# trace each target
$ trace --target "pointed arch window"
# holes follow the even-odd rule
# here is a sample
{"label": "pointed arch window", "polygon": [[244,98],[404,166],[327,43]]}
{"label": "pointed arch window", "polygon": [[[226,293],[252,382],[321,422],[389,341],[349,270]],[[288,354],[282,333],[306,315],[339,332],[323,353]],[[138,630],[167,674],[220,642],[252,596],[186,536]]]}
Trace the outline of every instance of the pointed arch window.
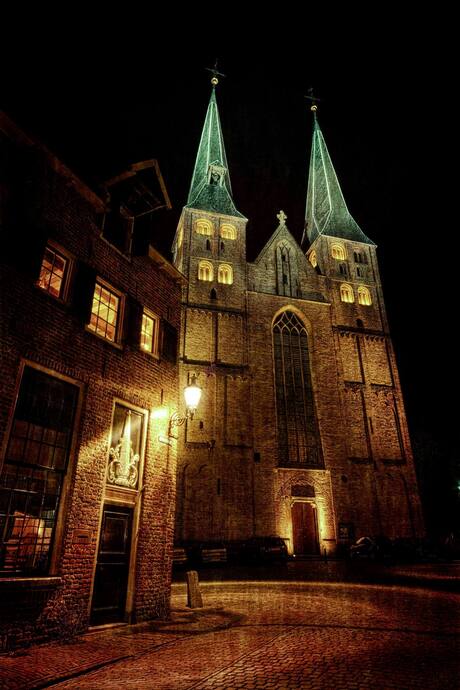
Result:
{"label": "pointed arch window", "polygon": [[346,254],[345,249],[343,245],[338,243],[335,243],[331,245],[331,253],[333,258],[337,260],[344,261],[346,260]]}
{"label": "pointed arch window", "polygon": [[354,303],[355,300],[354,295],[353,289],[351,285],[343,283],[340,287],[340,291],[341,301],[343,302],[350,303]]}
{"label": "pointed arch window", "polygon": [[233,270],[231,265],[227,264],[220,264],[218,270],[218,282],[229,285],[233,283]]}
{"label": "pointed arch window", "polygon": [[205,219],[198,219],[195,224],[195,229],[197,233],[202,235],[209,236],[213,236],[213,224],[209,220]]}
{"label": "pointed arch window", "polygon": [[199,262],[198,272],[198,276],[199,280],[206,281],[213,281],[213,265],[208,261],[203,260]]}
{"label": "pointed arch window", "polygon": [[310,368],[308,337],[306,328],[295,313],[285,310],[275,321],[273,328],[273,346],[279,461],[280,466],[300,466],[321,467],[323,464],[320,439],[315,407]]}
{"label": "pointed arch window", "polygon": [[229,224],[223,224],[220,229],[220,234],[222,238],[231,240],[235,240],[237,237],[237,233],[236,229],[233,225]]}
{"label": "pointed arch window", "polygon": [[358,304],[368,306],[372,305],[372,301],[371,294],[368,288],[364,286],[360,285],[358,288]]}

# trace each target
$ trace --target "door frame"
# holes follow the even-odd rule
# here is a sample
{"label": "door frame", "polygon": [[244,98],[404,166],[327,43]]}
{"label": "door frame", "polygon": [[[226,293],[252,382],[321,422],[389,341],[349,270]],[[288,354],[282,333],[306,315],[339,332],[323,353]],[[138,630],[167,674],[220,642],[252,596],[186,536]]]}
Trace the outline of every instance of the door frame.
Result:
{"label": "door frame", "polygon": [[295,503],[307,503],[311,505],[313,509],[313,513],[315,525],[316,545],[317,553],[312,555],[319,555],[321,551],[319,534],[318,515],[318,511],[316,502],[316,498],[298,497],[291,497],[290,502],[290,514],[291,526],[292,542],[293,554],[295,554],[294,543],[294,529],[292,517],[292,509]]}

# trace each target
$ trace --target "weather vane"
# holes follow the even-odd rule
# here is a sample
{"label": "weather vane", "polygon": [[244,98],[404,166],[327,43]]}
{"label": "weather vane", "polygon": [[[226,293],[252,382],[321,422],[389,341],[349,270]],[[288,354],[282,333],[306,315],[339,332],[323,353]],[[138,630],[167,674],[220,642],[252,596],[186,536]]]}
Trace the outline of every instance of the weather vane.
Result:
{"label": "weather vane", "polygon": [[217,79],[217,75],[221,77],[227,76],[221,73],[217,70],[218,63],[218,59],[216,58],[215,64],[213,68],[205,68],[206,70],[212,72],[213,76],[211,80],[211,83],[213,86],[214,89],[220,81]]}
{"label": "weather vane", "polygon": [[310,109],[315,115],[316,117],[316,112],[318,108],[317,103],[319,103],[320,99],[315,97],[313,91],[313,87],[308,88],[308,95],[307,95],[303,97],[311,101],[311,104]]}

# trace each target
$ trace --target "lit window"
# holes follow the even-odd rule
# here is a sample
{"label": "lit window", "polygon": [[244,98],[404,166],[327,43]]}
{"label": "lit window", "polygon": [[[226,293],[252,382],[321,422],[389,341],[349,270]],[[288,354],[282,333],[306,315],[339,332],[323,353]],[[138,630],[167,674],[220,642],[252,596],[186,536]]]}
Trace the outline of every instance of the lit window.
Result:
{"label": "lit window", "polygon": [[218,282],[225,284],[233,284],[233,270],[231,266],[227,264],[220,264],[218,271]]}
{"label": "lit window", "polygon": [[141,335],[140,346],[143,351],[153,354],[157,354],[158,350],[158,340],[159,322],[158,318],[149,312],[145,311],[144,310],[142,318]]}
{"label": "lit window", "polygon": [[316,251],[312,251],[309,256],[309,260],[311,264],[314,268],[316,268],[318,264],[317,263],[317,256]]}
{"label": "lit window", "polygon": [[213,281],[213,268],[212,264],[208,261],[199,261],[198,276],[199,280],[208,281]]}
{"label": "lit window", "polygon": [[51,246],[46,246],[41,266],[39,278],[37,283],[40,288],[57,298],[63,298],[69,262],[69,260]]}
{"label": "lit window", "polygon": [[343,245],[339,244],[335,243],[337,244],[332,244],[331,249],[332,257],[335,259],[343,261],[347,259],[346,258],[345,249]]}
{"label": "lit window", "polygon": [[108,287],[99,282],[96,282],[92,305],[90,322],[88,328],[109,341],[115,342],[117,335],[117,328],[120,306],[121,296]]}
{"label": "lit window", "polygon": [[209,236],[213,236],[213,226],[211,222],[205,219],[201,219],[196,221],[195,225],[195,229],[198,234]]}
{"label": "lit window", "polygon": [[24,370],[3,466],[0,472],[0,521],[2,528],[0,535],[0,570],[4,575],[44,574],[48,572],[51,550],[64,482],[69,460],[79,389],[74,385],[26,365]]}
{"label": "lit window", "polygon": [[354,294],[351,285],[347,284],[341,284],[340,289],[341,301],[348,303],[353,303],[354,301]]}
{"label": "lit window", "polygon": [[358,289],[358,300],[359,304],[363,305],[368,306],[372,305],[372,300],[370,292],[368,288],[364,286],[359,286]]}
{"label": "lit window", "polygon": [[220,233],[221,237],[225,239],[235,240],[237,236],[237,232],[235,227],[232,225],[228,224],[224,224],[221,226]]}
{"label": "lit window", "polygon": [[182,225],[179,229],[177,239],[177,244],[176,242],[177,249],[180,249],[182,245],[183,241],[183,229]]}

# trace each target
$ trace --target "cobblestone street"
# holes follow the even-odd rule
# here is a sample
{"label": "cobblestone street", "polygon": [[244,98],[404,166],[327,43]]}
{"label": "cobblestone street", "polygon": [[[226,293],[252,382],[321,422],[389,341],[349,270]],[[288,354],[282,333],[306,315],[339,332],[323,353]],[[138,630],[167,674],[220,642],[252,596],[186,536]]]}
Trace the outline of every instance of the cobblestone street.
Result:
{"label": "cobblestone street", "polygon": [[[459,663],[460,603],[458,594],[423,589],[330,583],[235,582],[231,583],[203,583],[202,588],[206,609],[197,615],[184,612],[185,585],[173,584],[173,606],[179,607],[172,622],[158,627],[146,625],[120,628],[90,634],[69,645],[47,645],[29,650],[23,655],[2,657],[4,689],[55,687],[61,689],[101,690],[105,688],[168,690],[211,689],[222,690],[314,688],[346,690],[433,688],[456,690],[460,685]],[[54,676],[65,680],[53,683],[53,672],[64,664],[68,671]],[[86,655],[88,663],[78,670]]]}

